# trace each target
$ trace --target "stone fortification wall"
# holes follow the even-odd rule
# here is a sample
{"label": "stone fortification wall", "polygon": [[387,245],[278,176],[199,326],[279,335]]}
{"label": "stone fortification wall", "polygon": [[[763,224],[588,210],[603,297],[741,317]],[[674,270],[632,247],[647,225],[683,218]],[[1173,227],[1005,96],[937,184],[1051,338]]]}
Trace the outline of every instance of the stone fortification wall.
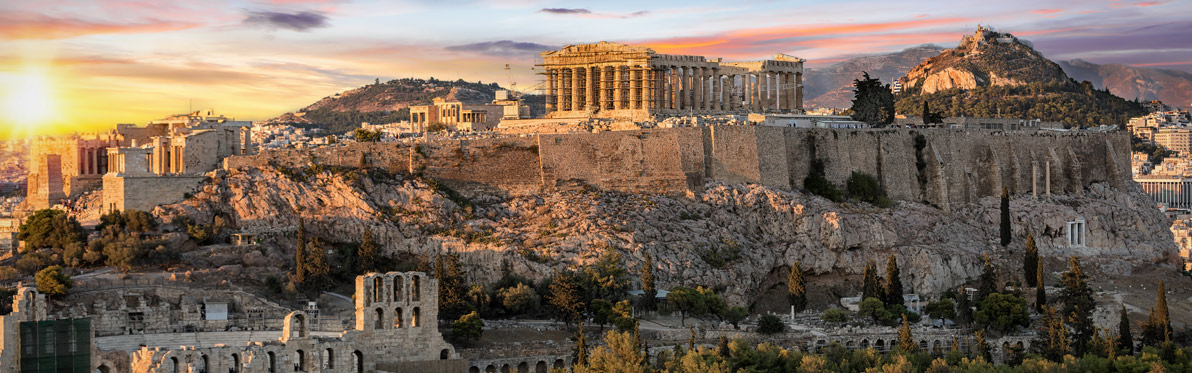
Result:
{"label": "stone fortification wall", "polygon": [[1015,195],[1051,193],[1077,196],[1091,183],[1105,183],[1119,190],[1129,185],[1128,138],[1124,132],[1100,133],[1020,132],[939,129],[927,130],[892,129],[846,130],[745,126],[702,127],[603,132],[596,134],[545,134],[534,137],[515,137],[475,140],[442,141],[420,144],[355,144],[326,148],[266,151],[257,155],[228,157],[224,168],[277,164],[292,167],[304,167],[311,164],[359,166],[362,155],[370,165],[409,171],[421,171],[458,189],[497,191],[518,195],[539,191],[579,189],[588,186],[615,191],[675,194],[702,190],[705,181],[759,184],[784,190],[801,189],[813,159],[823,160],[827,178],[842,188],[853,171],[877,176],[892,199],[923,201],[948,210],[952,205],[974,202],[981,197],[999,195],[1003,187]]}

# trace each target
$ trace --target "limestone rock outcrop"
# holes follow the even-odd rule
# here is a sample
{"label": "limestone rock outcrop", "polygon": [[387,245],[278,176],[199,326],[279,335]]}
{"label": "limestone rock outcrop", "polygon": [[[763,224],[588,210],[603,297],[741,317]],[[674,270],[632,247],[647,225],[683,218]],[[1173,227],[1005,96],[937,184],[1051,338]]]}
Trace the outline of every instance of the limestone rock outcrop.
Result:
{"label": "limestone rock outcrop", "polygon": [[918,88],[920,93],[927,94],[952,89],[972,89],[985,86],[1017,86],[1031,82],[1045,83],[1052,82],[1065,82],[1068,78],[1059,65],[1047,59],[1032,47],[1029,42],[1019,39],[1008,33],[1001,33],[980,27],[974,34],[964,36],[956,48],[945,50],[938,55],[928,59],[912,69],[903,77],[899,79],[907,89]]}
{"label": "limestone rock outcrop", "polygon": [[[622,250],[630,273],[637,273],[647,253],[653,256],[660,288],[702,285],[723,288],[730,303],[745,304],[758,295],[761,282],[771,273],[799,260],[814,285],[816,276],[831,273],[857,277],[867,259],[881,260],[891,252],[899,259],[905,284],[916,292],[934,295],[979,276],[986,253],[1005,270],[1006,279],[1021,277],[1015,273],[1027,232],[1034,235],[1044,256],[1058,258],[1075,255],[1120,274],[1128,274],[1132,266],[1170,260],[1176,250],[1164,216],[1155,209],[1136,185],[1119,190],[1097,182],[1078,195],[1057,195],[1049,200],[1018,194],[1011,200],[1014,242],[1007,250],[997,245],[999,198],[986,197],[945,210],[915,202],[900,201],[887,210],[863,204],[835,203],[816,196],[753,185],[709,183],[702,192],[681,196],[603,192],[595,190],[549,192],[516,196],[477,195],[466,201],[428,180],[383,172],[338,169],[287,175],[271,167],[245,167],[214,178],[192,199],[155,210],[164,221],[183,213],[201,222],[223,215],[236,230],[258,234],[269,245],[292,251],[294,230],[302,217],[310,234],[328,242],[356,242],[368,227],[387,253],[433,254],[445,249],[459,252],[470,281],[496,281],[502,261],[509,261],[516,272],[536,280],[559,268],[591,262],[605,246]],[[1082,247],[1069,247],[1064,234],[1067,222],[1080,218],[1087,220],[1088,242]]]}

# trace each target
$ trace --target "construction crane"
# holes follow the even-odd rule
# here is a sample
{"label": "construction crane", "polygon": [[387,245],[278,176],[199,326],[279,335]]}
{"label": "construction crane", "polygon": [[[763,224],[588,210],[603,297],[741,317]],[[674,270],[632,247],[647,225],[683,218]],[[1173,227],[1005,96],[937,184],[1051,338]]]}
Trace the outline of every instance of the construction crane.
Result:
{"label": "construction crane", "polygon": [[515,98],[521,96],[517,90],[517,83],[513,79],[510,64],[506,63],[504,69],[507,75],[507,80],[509,83],[510,98]]}

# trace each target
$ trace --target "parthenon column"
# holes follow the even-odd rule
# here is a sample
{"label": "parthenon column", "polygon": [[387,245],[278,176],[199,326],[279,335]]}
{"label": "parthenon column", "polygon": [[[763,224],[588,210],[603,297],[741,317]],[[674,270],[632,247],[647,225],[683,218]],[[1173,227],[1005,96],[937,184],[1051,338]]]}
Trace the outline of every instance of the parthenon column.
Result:
{"label": "parthenon column", "polygon": [[639,73],[641,72],[637,66],[631,66],[629,70],[629,83],[630,88],[629,93],[629,109],[641,109],[642,107],[640,100],[641,96],[640,91],[642,87]]}
{"label": "parthenon column", "polygon": [[585,93],[585,100],[586,102],[585,109],[591,112],[597,108],[597,97],[596,93],[597,85],[597,79],[596,68],[592,66],[586,67],[586,76],[587,78],[584,85]]}
{"label": "parthenon column", "polygon": [[571,104],[572,110],[577,111],[581,110],[583,104],[580,99],[583,89],[580,83],[580,76],[582,73],[582,69],[577,67],[572,69],[571,87],[569,87],[571,92]]}
{"label": "parthenon column", "polygon": [[611,86],[610,78],[607,67],[603,66],[599,67],[600,70],[599,77],[600,84],[598,88],[598,109],[602,110],[611,108],[609,97]]}
{"label": "parthenon column", "polygon": [[756,83],[754,87],[754,91],[755,99],[753,107],[755,112],[763,112],[763,107],[762,103],[763,99],[763,73],[756,73]]}
{"label": "parthenon column", "polygon": [[712,69],[705,67],[701,69],[702,73],[701,78],[704,85],[701,90],[703,96],[702,105],[702,109],[706,111],[712,110],[711,104],[714,91],[714,83],[711,78],[712,78],[711,73]]}
{"label": "parthenon column", "polygon": [[723,82],[719,73],[719,68],[712,68],[713,82],[713,110],[719,111],[723,111]]}
{"label": "parthenon column", "polygon": [[556,104],[559,111],[565,111],[570,109],[565,100],[564,71],[567,69],[556,69],[555,76],[556,92]]}
{"label": "parthenon column", "polygon": [[802,72],[795,73],[795,103],[794,110],[799,110],[800,112],[803,108],[803,83]]}
{"label": "parthenon column", "polygon": [[677,110],[683,110],[687,102],[685,92],[688,86],[687,86],[685,78],[686,73],[684,68],[676,66],[675,73],[675,84],[676,98],[674,108]]}
{"label": "parthenon column", "polygon": [[693,70],[693,77],[695,92],[694,103],[693,108],[696,112],[704,109],[704,99],[706,95],[706,82],[703,67],[695,67]]}
{"label": "parthenon column", "polygon": [[556,69],[548,68],[546,74],[547,88],[545,100],[545,109],[548,113],[555,111],[556,94],[555,79]]}
{"label": "parthenon column", "polygon": [[777,72],[770,72],[770,79],[773,85],[770,90],[772,96],[769,101],[772,109],[777,110],[781,109],[781,105],[779,100],[782,98],[781,91],[782,84],[781,83],[781,74]]}
{"label": "parthenon column", "polygon": [[624,70],[624,66],[612,66],[613,73],[612,77],[613,95],[613,106],[614,110],[623,110],[623,82],[622,75]]}

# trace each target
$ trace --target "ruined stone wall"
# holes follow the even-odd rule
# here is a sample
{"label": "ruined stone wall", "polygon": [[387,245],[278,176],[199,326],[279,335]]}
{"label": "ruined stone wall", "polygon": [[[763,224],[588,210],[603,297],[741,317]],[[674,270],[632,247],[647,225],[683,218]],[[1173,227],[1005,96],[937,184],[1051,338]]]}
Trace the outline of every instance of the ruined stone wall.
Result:
{"label": "ruined stone wall", "polygon": [[824,161],[826,178],[843,189],[852,172],[863,172],[877,177],[892,199],[927,202],[947,210],[952,205],[973,202],[984,196],[998,196],[1004,186],[1012,195],[1046,194],[1049,168],[1051,194],[1078,195],[1091,183],[1105,183],[1116,189],[1131,187],[1128,154],[1131,145],[1125,132],[1097,133],[1017,132],[936,129],[930,130],[888,129],[846,130],[748,126],[714,126],[708,127],[601,132],[596,134],[543,134],[533,138],[510,138],[432,142],[428,144],[357,144],[327,148],[265,151],[258,155],[228,157],[225,168],[277,164],[300,168],[310,164],[357,166],[363,152],[371,165],[419,171],[457,188],[474,191],[496,191],[519,195],[541,190],[578,189],[586,185],[615,191],[674,194],[702,190],[705,181],[759,184],[784,190],[801,189],[813,158]]}
{"label": "ruined stone wall", "polygon": [[159,176],[155,175],[147,176],[118,176],[114,174],[104,175],[103,182],[103,208],[120,210],[133,209],[148,211],[159,205],[173,203],[183,200],[188,193],[193,193],[206,176],[179,175]]}

